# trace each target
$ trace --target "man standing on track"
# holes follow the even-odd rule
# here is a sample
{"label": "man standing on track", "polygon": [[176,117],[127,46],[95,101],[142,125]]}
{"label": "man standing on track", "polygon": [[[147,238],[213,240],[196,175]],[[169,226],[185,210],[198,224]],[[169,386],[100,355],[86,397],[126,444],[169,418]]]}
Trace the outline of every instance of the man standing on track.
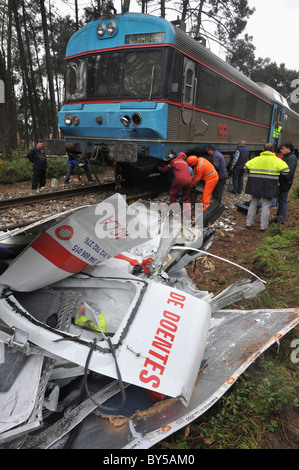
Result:
{"label": "man standing on track", "polygon": [[36,190],[39,184],[40,189],[46,185],[47,161],[43,141],[40,139],[38,139],[35,146],[28,152],[26,156],[31,162],[33,166],[32,190]]}

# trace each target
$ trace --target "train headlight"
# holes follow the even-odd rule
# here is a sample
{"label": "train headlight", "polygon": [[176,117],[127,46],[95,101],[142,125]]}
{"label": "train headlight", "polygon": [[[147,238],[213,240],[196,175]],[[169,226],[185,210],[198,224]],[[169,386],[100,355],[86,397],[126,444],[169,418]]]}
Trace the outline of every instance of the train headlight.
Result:
{"label": "train headlight", "polygon": [[111,36],[114,34],[115,34],[116,30],[116,25],[114,21],[110,21],[107,25],[107,33],[110,37]]}
{"label": "train headlight", "polygon": [[97,35],[101,38],[105,35],[106,29],[106,25],[103,23],[99,23],[98,27],[97,28]]}
{"label": "train headlight", "polygon": [[133,126],[137,127],[141,124],[142,120],[142,115],[140,113],[136,112],[134,113],[133,113],[131,117],[131,121]]}
{"label": "train headlight", "polygon": [[72,118],[73,118],[71,114],[66,114],[64,120],[64,121],[67,126],[71,126],[72,122]]}
{"label": "train headlight", "polygon": [[78,125],[80,121],[78,116],[74,116],[72,119],[73,124],[76,126]]}
{"label": "train headlight", "polygon": [[128,127],[130,123],[130,117],[126,115],[122,117],[121,118],[120,120],[124,126]]}

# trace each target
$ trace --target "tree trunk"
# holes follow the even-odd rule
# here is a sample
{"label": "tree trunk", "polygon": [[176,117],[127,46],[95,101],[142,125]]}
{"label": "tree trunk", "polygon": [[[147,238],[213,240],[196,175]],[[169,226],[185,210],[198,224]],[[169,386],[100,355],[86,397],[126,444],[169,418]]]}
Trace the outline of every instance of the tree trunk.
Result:
{"label": "tree trunk", "polygon": [[165,18],[165,0],[160,0],[161,4],[161,17],[164,18]]}
{"label": "tree trunk", "polygon": [[23,136],[25,148],[28,149],[29,149],[30,143],[29,131],[28,126],[29,119],[28,112],[27,100],[26,95],[27,97],[26,89],[26,85],[24,77],[24,72],[22,72],[22,76],[24,95],[24,133],[25,135]]}
{"label": "tree trunk", "polygon": [[53,75],[49,45],[49,41],[47,27],[47,21],[44,0],[40,0],[41,13],[44,39],[46,55],[46,60],[47,72],[49,84],[49,88],[51,107],[51,113],[53,130],[53,134],[54,138],[58,138],[58,118],[57,113],[55,96],[53,79]]}
{"label": "tree trunk", "polygon": [[78,0],[75,0],[75,7],[76,23],[76,31],[80,30],[79,29],[79,19],[78,4]]}
{"label": "tree trunk", "polygon": [[54,44],[53,33],[52,14],[51,15],[50,4],[50,0],[49,1],[49,19],[50,33],[50,37],[52,49],[53,59],[53,71],[55,79],[56,94],[58,110],[61,106],[60,100],[59,89],[58,79],[57,68],[57,62]]}
{"label": "tree trunk", "polygon": [[28,34],[27,25],[27,15],[24,0],[22,0],[22,6],[23,18],[24,30],[27,48],[27,55],[30,73],[30,77],[33,91],[32,100],[35,111],[34,111],[37,118],[37,125],[38,135],[42,138],[41,125],[41,116],[39,110],[39,100],[38,96],[34,70],[33,69],[33,64],[31,52],[30,41]]}
{"label": "tree trunk", "polygon": [[181,16],[182,22],[184,22],[186,21],[186,17],[189,4],[189,0],[183,0],[182,9],[182,18]]}
{"label": "tree trunk", "polygon": [[16,110],[12,80],[11,46],[12,30],[12,0],[9,0],[7,18],[4,15],[3,32],[7,23],[7,40],[6,49],[7,51],[6,64],[5,68],[5,57],[2,58],[0,52],[0,79],[4,81],[5,92],[4,96],[5,102],[0,104],[0,120],[1,124],[0,129],[0,151],[5,155],[10,155],[12,150],[17,148],[17,125]]}
{"label": "tree trunk", "polygon": [[45,125],[46,129],[49,130],[50,128],[48,112],[47,99],[46,93],[44,88],[43,79],[38,51],[38,44],[35,31],[30,16],[28,19],[30,29],[31,29],[33,39],[34,49],[36,52],[36,60],[38,77],[38,81],[41,92],[42,98],[43,114],[43,118]]}
{"label": "tree trunk", "polygon": [[31,111],[32,122],[34,139],[36,140],[38,137],[36,121],[36,117],[32,98],[33,94],[31,83],[29,79],[25,57],[25,53],[24,48],[21,32],[18,10],[18,3],[14,0],[12,3],[12,7],[14,15],[17,34],[20,57],[21,62],[25,78],[26,86],[27,86],[29,102]]}

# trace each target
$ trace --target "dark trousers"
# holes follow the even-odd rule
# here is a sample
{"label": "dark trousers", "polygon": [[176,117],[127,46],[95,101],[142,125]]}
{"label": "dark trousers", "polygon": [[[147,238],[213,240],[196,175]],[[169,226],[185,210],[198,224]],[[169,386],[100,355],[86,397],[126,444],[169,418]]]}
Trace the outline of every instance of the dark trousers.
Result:
{"label": "dark trousers", "polygon": [[44,187],[46,183],[46,170],[34,169],[33,170],[32,189],[32,190],[36,190],[38,186],[38,184],[40,188]]}
{"label": "dark trousers", "polygon": [[243,187],[244,169],[234,168],[233,173],[233,192],[241,194]]}
{"label": "dark trousers", "polygon": [[276,221],[283,224],[285,223],[286,213],[287,211],[288,191],[279,191],[278,198],[278,210],[276,216]]}
{"label": "dark trousers", "polygon": [[226,178],[222,178],[224,179],[219,179],[219,180],[214,189],[212,194],[213,200],[217,201],[217,202],[221,203],[222,197],[223,192],[226,180]]}
{"label": "dark trousers", "polygon": [[[69,180],[72,172],[73,170],[77,165],[75,165],[71,162],[67,162],[67,168],[65,178],[64,180],[64,184],[69,184]],[[89,181],[92,181],[92,175],[88,166],[86,165],[84,165],[84,169],[87,177]]]}

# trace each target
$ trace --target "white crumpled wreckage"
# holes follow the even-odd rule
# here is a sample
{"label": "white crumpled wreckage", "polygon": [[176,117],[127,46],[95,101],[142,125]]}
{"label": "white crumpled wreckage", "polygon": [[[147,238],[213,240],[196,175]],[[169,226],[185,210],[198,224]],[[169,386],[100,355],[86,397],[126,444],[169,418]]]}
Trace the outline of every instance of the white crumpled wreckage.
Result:
{"label": "white crumpled wreckage", "polygon": [[[266,287],[258,277],[252,282],[246,279],[229,287],[215,298],[210,292],[199,291],[186,274],[185,267],[190,261],[203,254],[212,241],[213,230],[202,228],[200,217],[195,225],[187,224],[179,212],[165,212],[141,201],[128,206],[121,195],[117,194],[95,206],[83,206],[1,236],[2,272],[0,279],[0,446],[22,448],[58,448],[62,447],[85,448],[147,448],[199,416],[217,400],[256,357],[280,336],[299,323],[298,312],[294,309],[266,311],[240,311],[223,309],[243,298],[254,297]],[[113,424],[114,415],[125,418],[121,429]],[[99,423],[98,413],[111,419]],[[140,418],[137,410],[152,410]]]}

